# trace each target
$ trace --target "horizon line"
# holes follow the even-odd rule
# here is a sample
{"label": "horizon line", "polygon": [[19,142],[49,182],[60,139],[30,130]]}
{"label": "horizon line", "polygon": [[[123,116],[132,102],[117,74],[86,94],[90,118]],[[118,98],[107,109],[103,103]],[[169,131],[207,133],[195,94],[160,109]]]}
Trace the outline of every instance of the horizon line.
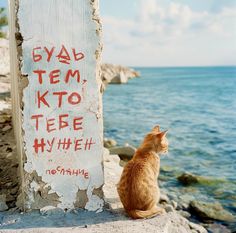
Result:
{"label": "horizon line", "polygon": [[[170,66],[166,65],[168,66],[142,66],[136,65],[138,66],[134,65],[127,65],[128,67],[143,68],[201,68],[214,67],[218,68],[216,67],[220,68],[221,66],[221,68],[226,67],[235,67],[236,69],[236,64],[234,65],[189,65],[183,66],[185,65]],[[126,66],[125,64],[124,66]]]}
{"label": "horizon line", "polygon": [[128,65],[120,63],[118,63],[104,61],[99,62],[102,64],[109,64],[119,66],[130,67],[147,68],[194,68],[214,67],[235,67],[236,69],[236,64],[222,65],[146,65]]}

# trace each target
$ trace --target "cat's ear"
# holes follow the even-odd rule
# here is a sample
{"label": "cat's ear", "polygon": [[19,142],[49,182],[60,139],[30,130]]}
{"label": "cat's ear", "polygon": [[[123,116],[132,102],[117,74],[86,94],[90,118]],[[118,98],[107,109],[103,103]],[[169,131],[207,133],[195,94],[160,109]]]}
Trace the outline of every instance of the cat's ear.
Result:
{"label": "cat's ear", "polygon": [[159,139],[160,138],[161,138],[165,137],[168,131],[169,130],[166,130],[161,132],[158,134]]}
{"label": "cat's ear", "polygon": [[151,130],[154,131],[160,132],[160,127],[161,126],[157,125]]}

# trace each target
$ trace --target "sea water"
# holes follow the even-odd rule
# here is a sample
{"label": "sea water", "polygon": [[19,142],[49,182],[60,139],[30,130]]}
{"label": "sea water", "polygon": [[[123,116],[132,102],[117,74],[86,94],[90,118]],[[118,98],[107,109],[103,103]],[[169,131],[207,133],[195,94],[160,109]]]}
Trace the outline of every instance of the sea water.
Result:
{"label": "sea water", "polygon": [[[116,140],[121,145],[127,142],[134,146],[138,146],[147,132],[151,130],[154,125],[160,125],[162,130],[168,129],[169,149],[168,156],[162,156],[161,163],[162,170],[161,174],[162,180],[161,184],[167,191],[180,197],[209,201],[219,201],[223,206],[234,214],[236,214],[236,67],[195,67],[151,68],[142,68],[136,67],[135,69],[141,73],[141,77],[130,80],[127,84],[121,85],[109,85],[106,90],[103,98],[104,102],[104,116],[105,136]],[[184,172],[188,172],[208,178],[207,181],[195,186],[185,187],[180,184],[176,177]]]}

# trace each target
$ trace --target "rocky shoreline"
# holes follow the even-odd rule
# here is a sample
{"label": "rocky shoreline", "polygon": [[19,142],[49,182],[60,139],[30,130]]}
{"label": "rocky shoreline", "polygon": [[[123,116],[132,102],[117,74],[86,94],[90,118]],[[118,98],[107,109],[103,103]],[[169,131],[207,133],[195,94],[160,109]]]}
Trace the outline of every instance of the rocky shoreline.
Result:
{"label": "rocky shoreline", "polygon": [[128,82],[128,80],[140,76],[140,73],[131,68],[125,67],[119,65],[109,64],[103,64],[101,65],[101,69],[102,73],[101,76],[104,86],[107,86],[107,84],[123,84]]}
{"label": "rocky shoreline", "polygon": [[[198,224],[189,221],[183,213],[184,211],[178,209],[178,203],[170,199],[167,195],[162,192],[159,205],[166,209],[167,214],[162,215],[155,218],[158,221],[163,222],[159,229],[155,229],[155,232],[180,232],[178,233],[184,232],[205,233],[208,231],[204,227]],[[114,154],[114,149],[117,150],[114,147],[112,152],[112,147],[109,147],[109,149],[105,149],[104,157],[105,171],[105,180],[104,191],[105,199],[108,208],[112,211],[116,213],[121,213],[126,216],[116,190],[116,183],[118,183],[120,177],[123,169],[120,164],[125,165],[122,163],[122,159],[120,159],[120,155]],[[129,146],[124,147],[124,154],[129,156],[134,148]],[[122,148],[116,148],[122,152]],[[103,143],[106,144],[107,140]],[[148,219],[144,221],[149,221]]]}
{"label": "rocky shoreline", "polygon": [[[176,192],[174,196],[172,191],[171,194],[168,189],[161,188],[161,194],[160,203],[166,210],[166,212],[175,212],[187,219],[194,222],[189,224],[194,224],[199,225],[205,228],[210,232],[218,232],[227,233],[232,231],[224,225],[228,223],[233,223],[236,221],[235,217],[230,212],[223,208],[219,202],[215,202],[196,200],[192,200],[188,198],[185,199],[179,198]],[[113,139],[104,138],[104,147],[106,147],[111,155],[116,156],[118,155],[119,161],[119,165],[123,167],[133,156],[137,148],[126,143],[124,146],[118,146],[116,141]],[[190,173],[184,173],[176,177],[176,179],[181,185],[186,186],[190,186],[202,182],[212,182],[208,178],[200,176],[195,175]],[[161,168],[161,174],[165,172],[165,168]],[[199,228],[196,232],[202,232]],[[198,226],[192,225],[196,227]]]}

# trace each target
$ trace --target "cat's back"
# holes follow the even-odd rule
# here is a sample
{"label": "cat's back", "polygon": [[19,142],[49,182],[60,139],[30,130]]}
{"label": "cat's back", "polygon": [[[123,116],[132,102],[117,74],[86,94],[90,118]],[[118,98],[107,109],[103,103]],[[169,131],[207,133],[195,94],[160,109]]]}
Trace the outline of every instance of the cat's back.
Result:
{"label": "cat's back", "polygon": [[157,192],[156,188],[157,184],[157,168],[156,164],[153,164],[157,162],[156,158],[152,160],[148,159],[133,159],[126,164],[128,165],[125,166],[119,182],[117,188],[120,198],[123,204],[126,209],[132,209],[134,205],[137,205],[137,203],[141,203],[145,198],[149,196],[149,193],[153,193]]}
{"label": "cat's back", "polygon": [[133,159],[128,162],[124,168],[121,176],[120,181],[118,186],[126,185],[130,187],[132,187],[130,185],[135,182],[141,182],[142,180],[145,181],[149,178],[149,180],[153,180],[154,179],[158,168],[157,166],[157,162],[158,162],[155,157],[154,159],[150,160],[151,159]]}

